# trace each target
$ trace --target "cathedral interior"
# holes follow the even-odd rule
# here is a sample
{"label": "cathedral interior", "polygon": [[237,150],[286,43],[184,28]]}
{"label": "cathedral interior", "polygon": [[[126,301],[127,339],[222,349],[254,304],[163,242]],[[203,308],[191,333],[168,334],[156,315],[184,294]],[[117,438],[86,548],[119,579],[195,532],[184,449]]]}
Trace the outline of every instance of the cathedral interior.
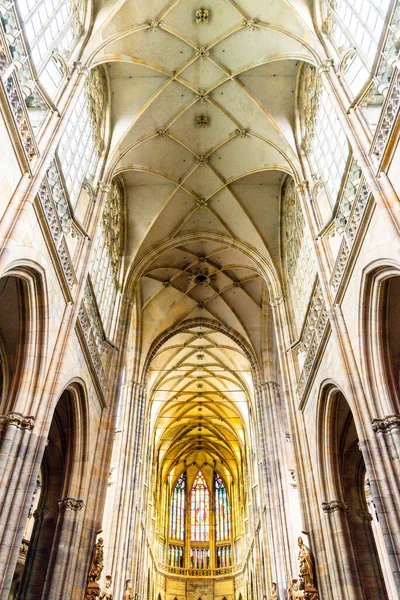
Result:
{"label": "cathedral interior", "polygon": [[400,593],[400,0],[0,0],[0,599],[9,600],[397,600]]}

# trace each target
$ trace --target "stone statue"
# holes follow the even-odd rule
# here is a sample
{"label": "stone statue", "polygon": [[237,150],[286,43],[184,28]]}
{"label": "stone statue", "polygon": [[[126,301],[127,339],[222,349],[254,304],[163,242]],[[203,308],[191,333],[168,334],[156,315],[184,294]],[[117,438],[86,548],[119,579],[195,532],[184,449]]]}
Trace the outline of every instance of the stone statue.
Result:
{"label": "stone statue", "polygon": [[304,598],[304,593],[299,587],[299,583],[297,579],[292,579],[292,583],[290,585],[289,583],[288,592],[288,599],[291,600],[296,600],[302,598]]}
{"label": "stone statue", "polygon": [[99,538],[93,549],[92,558],[89,570],[86,589],[85,594],[85,600],[91,600],[94,598],[98,598],[100,594],[100,588],[98,582],[100,578],[103,569],[104,547],[103,539]]}
{"label": "stone statue", "polygon": [[131,583],[131,580],[127,580],[126,583],[126,587],[124,595],[124,600],[133,600],[133,595]]}
{"label": "stone statue", "polygon": [[277,584],[274,582],[272,582],[272,586],[271,591],[268,597],[268,600],[276,600],[278,599]]}
{"label": "stone statue", "polygon": [[99,538],[98,542],[94,546],[92,557],[92,561],[90,566],[88,578],[88,582],[97,582],[100,578],[103,569],[104,547],[103,539]]}
{"label": "stone statue", "polygon": [[298,539],[299,552],[298,556],[299,564],[299,575],[304,583],[305,590],[310,589],[314,589],[314,573],[313,560],[309,549],[303,542],[301,536]]}
{"label": "stone statue", "polygon": [[101,600],[113,600],[113,595],[111,589],[110,590],[111,586],[112,579],[110,575],[106,576],[105,588],[101,591],[99,598]]}

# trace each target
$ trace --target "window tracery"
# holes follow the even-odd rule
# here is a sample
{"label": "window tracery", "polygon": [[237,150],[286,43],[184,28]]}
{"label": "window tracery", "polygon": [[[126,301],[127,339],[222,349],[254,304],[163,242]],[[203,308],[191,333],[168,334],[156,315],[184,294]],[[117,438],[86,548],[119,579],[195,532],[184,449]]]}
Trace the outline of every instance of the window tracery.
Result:
{"label": "window tracery", "polygon": [[186,476],[184,472],[175,485],[172,497],[171,504],[170,533],[170,538],[178,540],[184,541],[185,537],[185,512]]}
{"label": "window tracery", "polygon": [[103,146],[102,131],[106,89],[102,72],[98,67],[91,71],[84,87],[78,96],[72,113],[66,125],[57,150],[57,154],[64,178],[71,204],[75,204],[78,198],[84,180],[94,176]]}
{"label": "window tracery", "polygon": [[370,74],[378,49],[380,39],[383,29],[386,14],[391,4],[390,0],[326,0],[323,5],[324,29],[333,43],[338,55],[342,60],[342,71],[351,90],[354,95],[358,93]]}
{"label": "window tracery", "polygon": [[310,234],[309,234],[293,179],[289,178],[285,184],[282,197],[283,243],[283,258],[286,284],[292,307],[297,307],[293,310],[297,336],[300,333],[312,289],[316,271]]}
{"label": "window tracery", "polygon": [[331,210],[335,203],[340,187],[349,154],[349,148],[346,135],[329,96],[313,66],[308,64],[303,67],[302,90],[301,94],[302,100],[302,114],[304,114],[304,125],[303,146],[306,153],[313,179],[323,181],[328,198]]}
{"label": "window tracery", "polygon": [[199,471],[192,488],[191,495],[191,541],[209,541],[210,526],[209,519],[209,509],[210,501],[208,488],[204,477],[201,471]]}
{"label": "window tracery", "polygon": [[121,261],[123,238],[123,189],[121,183],[115,179],[111,185],[111,189],[107,196],[102,216],[102,220],[95,241],[95,257],[91,271],[91,277],[94,291],[101,316],[104,328],[108,333],[111,327],[112,307],[115,306],[118,292],[118,285]]}
{"label": "window tracery", "polygon": [[50,95],[54,95],[64,75],[62,64],[55,53],[59,53],[66,58],[70,55],[75,43],[82,33],[84,13],[84,3],[80,0],[17,0],[18,11],[22,22],[26,39],[30,49],[30,55],[41,81]]}
{"label": "window tracery", "polygon": [[226,488],[222,479],[217,473],[215,476],[215,490],[216,534],[216,538],[217,542],[228,540],[231,538],[231,528],[230,505]]}

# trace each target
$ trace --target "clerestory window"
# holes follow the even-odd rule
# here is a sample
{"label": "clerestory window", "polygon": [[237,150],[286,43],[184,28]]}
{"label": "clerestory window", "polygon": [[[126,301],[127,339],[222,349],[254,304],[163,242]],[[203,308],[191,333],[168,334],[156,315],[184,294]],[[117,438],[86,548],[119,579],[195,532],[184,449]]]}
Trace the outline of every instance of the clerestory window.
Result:
{"label": "clerestory window", "polygon": [[377,54],[386,14],[391,4],[390,0],[326,0],[324,5],[325,15],[325,30],[334,44],[338,55],[342,60],[342,70],[353,94],[357,94],[370,75],[375,58]]}

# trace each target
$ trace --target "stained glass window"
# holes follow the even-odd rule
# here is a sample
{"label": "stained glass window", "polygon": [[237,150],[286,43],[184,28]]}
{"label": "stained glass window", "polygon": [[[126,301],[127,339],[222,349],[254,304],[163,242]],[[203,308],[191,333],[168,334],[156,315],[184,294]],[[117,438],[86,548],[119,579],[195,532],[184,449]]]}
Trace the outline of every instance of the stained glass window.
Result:
{"label": "stained glass window", "polygon": [[228,567],[232,565],[232,548],[229,544],[228,546],[223,546],[217,547],[217,568],[223,568]]}
{"label": "stained glass window", "polygon": [[214,480],[215,490],[216,522],[216,542],[230,539],[231,535],[231,527],[230,506],[227,491],[222,479],[217,473]]}
{"label": "stained glass window", "polygon": [[209,548],[191,548],[190,559],[192,568],[201,569],[206,569],[210,567],[210,553]]}
{"label": "stained glass window", "polygon": [[183,553],[184,549],[183,546],[171,545],[169,545],[169,548],[168,563],[170,566],[179,567],[183,567]]}
{"label": "stained glass window", "polygon": [[185,517],[185,501],[186,479],[186,473],[184,472],[178,480],[174,488],[171,500],[170,536],[170,538],[184,541]]}
{"label": "stained glass window", "polygon": [[201,471],[199,471],[194,482],[191,493],[191,540],[196,541],[209,541],[209,531],[210,527],[209,522],[209,491],[204,477]]}

